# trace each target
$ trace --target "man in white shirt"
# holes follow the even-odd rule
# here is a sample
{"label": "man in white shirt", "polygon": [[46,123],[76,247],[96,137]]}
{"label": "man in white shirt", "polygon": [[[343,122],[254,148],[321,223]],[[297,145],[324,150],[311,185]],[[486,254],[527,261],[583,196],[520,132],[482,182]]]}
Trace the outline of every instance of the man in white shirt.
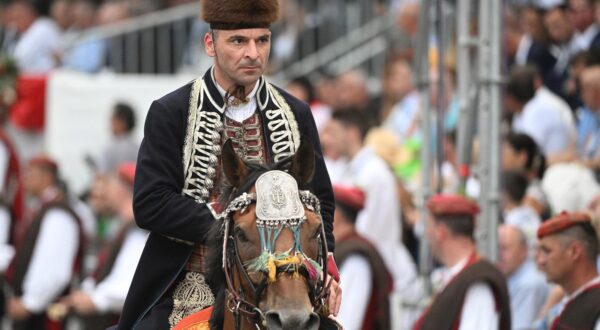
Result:
{"label": "man in white shirt", "polygon": [[81,246],[82,230],[80,221],[73,210],[68,205],[63,193],[58,187],[58,166],[54,161],[44,156],[40,156],[32,159],[29,163],[24,178],[24,185],[27,193],[33,197],[38,204],[33,219],[26,219],[28,226],[22,239],[18,242],[16,254],[7,272],[7,279],[12,291],[12,297],[8,300],[7,313],[12,320],[14,329],[42,329],[45,323],[46,308],[66,290],[73,277],[73,273],[80,269],[82,250]]}
{"label": "man in white shirt", "polygon": [[543,276],[535,267],[535,265],[529,255],[530,250],[527,239],[522,230],[515,226],[511,225],[502,225],[499,229],[499,235],[500,259],[498,263],[498,267],[507,278],[511,307],[512,330],[524,330],[533,328],[536,319],[549,293],[549,288]]}
{"label": "man in white shirt", "polygon": [[117,323],[118,317],[122,308],[135,271],[135,266],[139,260],[147,238],[147,232],[139,228],[135,225],[132,205],[135,168],[135,163],[123,163],[118,169],[108,180],[107,193],[108,202],[112,210],[121,222],[121,226],[114,240],[109,243],[100,253],[95,271],[83,281],[81,290],[72,292],[64,301],[67,307],[71,308],[83,318],[85,329],[90,330],[97,329],[102,330]]}
{"label": "man in white shirt", "polygon": [[335,149],[334,152],[350,160],[343,172],[339,183],[361,189],[366,195],[365,206],[358,214],[356,222],[356,231],[370,241],[377,249],[384,260],[394,279],[394,291],[404,298],[414,302],[422,296],[422,287],[416,281],[417,277],[416,268],[406,248],[401,241],[401,223],[399,203],[395,182],[395,177],[385,162],[369,147],[362,145],[368,126],[367,120],[361,112],[355,110],[335,111],[326,128],[332,136],[330,148]]}
{"label": "man in white shirt", "polygon": [[513,115],[512,130],[517,133],[525,133],[529,135],[535,140],[550,164],[573,152],[576,144],[576,132],[574,120],[571,109],[563,100],[543,86],[536,67],[524,66],[514,68],[511,72],[506,89],[505,106]]}
{"label": "man in white shirt", "polygon": [[336,208],[334,216],[334,234],[336,241],[336,250],[334,256],[340,267],[341,286],[345,296],[342,302],[338,319],[347,330],[370,329],[391,329],[389,294],[392,289],[392,280],[383,260],[373,245],[355,231],[355,223],[358,212],[364,208],[365,196],[361,190],[353,187],[338,185],[333,186]]}
{"label": "man in white shirt", "polygon": [[445,329],[451,328],[463,330],[500,329],[510,329],[511,319],[508,292],[504,276],[491,264],[480,257],[477,252],[474,238],[475,216],[480,210],[475,203],[459,195],[435,195],[429,200],[427,205],[431,215],[428,219],[426,235],[432,254],[444,267],[440,272],[433,275],[437,289],[434,300],[414,326],[414,330]]}
{"label": "man in white shirt", "polygon": [[540,270],[545,274],[548,281],[560,285],[566,294],[560,314],[552,323],[551,329],[600,329],[600,279],[597,268],[598,246],[597,233],[592,225],[590,216],[586,213],[570,213],[564,212],[543,223],[537,233],[539,244],[536,255],[536,262]]}
{"label": "man in white shirt", "polygon": [[568,0],[568,12],[570,20],[577,31],[575,35],[575,38],[581,48],[585,50],[592,48],[597,50],[600,46],[600,30],[595,21],[596,9],[596,4],[594,0]]}
{"label": "man in white shirt", "polygon": [[51,19],[40,16],[32,1],[14,1],[11,5],[10,10],[16,30],[20,36],[14,48],[13,55],[22,74],[43,74],[47,73],[58,65],[57,55],[60,45],[61,35],[60,28]]}

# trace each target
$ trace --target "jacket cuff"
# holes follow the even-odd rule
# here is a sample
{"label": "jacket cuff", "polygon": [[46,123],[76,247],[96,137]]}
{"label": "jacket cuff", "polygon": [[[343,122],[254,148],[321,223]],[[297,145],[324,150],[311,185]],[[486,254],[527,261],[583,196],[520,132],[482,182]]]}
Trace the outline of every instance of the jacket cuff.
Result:
{"label": "jacket cuff", "polygon": [[339,285],[340,281],[340,274],[336,263],[334,259],[333,254],[329,253],[328,255],[327,262],[327,272]]}

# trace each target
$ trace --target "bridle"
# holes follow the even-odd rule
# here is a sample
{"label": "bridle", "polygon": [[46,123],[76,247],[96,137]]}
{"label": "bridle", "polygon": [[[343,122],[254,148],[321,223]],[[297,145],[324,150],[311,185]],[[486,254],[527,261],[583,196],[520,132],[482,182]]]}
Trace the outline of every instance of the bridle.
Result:
{"label": "bridle", "polygon": [[[226,281],[226,301],[225,305],[234,316],[237,330],[241,325],[241,317],[245,317],[249,323],[254,325],[257,330],[267,325],[264,312],[258,307],[265,289],[280,273],[298,273],[305,277],[308,283],[310,300],[314,310],[322,310],[329,295],[329,287],[327,271],[327,257],[328,253],[323,225],[320,226],[320,233],[317,238],[319,245],[319,254],[316,261],[305,256],[300,245],[299,228],[306,220],[306,216],[275,221],[256,219],[256,224],[261,235],[261,249],[264,255],[269,258],[270,270],[253,269],[252,271],[262,272],[264,276],[260,283],[254,283],[249,274],[249,265],[241,260],[236,239],[230,231],[233,224],[233,214],[237,211],[245,212],[248,206],[257,203],[257,194],[245,192],[231,201],[225,210],[219,217],[222,222],[223,230],[223,269]],[[292,256],[294,263],[286,264],[272,259],[281,257],[274,254],[274,243],[281,232],[284,228],[288,228],[294,232],[294,245],[288,253],[282,255]],[[320,203],[318,198],[309,191],[298,191],[301,203],[305,208],[314,213],[320,218]],[[238,283],[247,283],[251,290],[254,301],[248,301],[241,286],[237,290],[234,285],[233,266],[238,268]],[[311,264],[318,268],[318,273],[310,272]]]}

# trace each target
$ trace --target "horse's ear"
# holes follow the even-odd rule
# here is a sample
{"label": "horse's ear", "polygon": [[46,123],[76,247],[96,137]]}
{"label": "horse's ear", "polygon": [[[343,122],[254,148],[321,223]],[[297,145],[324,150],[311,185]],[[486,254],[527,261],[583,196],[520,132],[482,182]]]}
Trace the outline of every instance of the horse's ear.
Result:
{"label": "horse's ear", "polygon": [[222,150],[221,161],[224,174],[230,184],[234,187],[239,187],[247,175],[247,169],[244,163],[240,157],[236,153],[233,147],[232,143],[230,139],[228,139],[223,146]]}
{"label": "horse's ear", "polygon": [[302,136],[300,145],[297,151],[292,158],[290,170],[290,174],[296,178],[299,181],[303,183],[307,183],[311,181],[314,174],[315,166],[315,152],[313,146],[311,142],[306,136]]}

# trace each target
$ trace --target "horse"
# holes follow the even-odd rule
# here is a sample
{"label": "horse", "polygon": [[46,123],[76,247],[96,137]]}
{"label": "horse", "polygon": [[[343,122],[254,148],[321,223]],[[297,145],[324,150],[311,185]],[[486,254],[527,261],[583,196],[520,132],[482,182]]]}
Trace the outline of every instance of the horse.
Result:
{"label": "horse", "polygon": [[328,315],[326,303],[329,292],[327,269],[327,247],[318,198],[306,189],[313,175],[315,164],[315,153],[311,144],[303,137],[297,152],[287,160],[265,166],[244,162],[235,152],[229,140],[225,143],[222,150],[222,166],[225,177],[232,187],[228,203],[209,233],[208,254],[205,262],[207,269],[206,279],[216,297],[210,322],[210,329],[302,329],[315,330],[333,324],[324,317]]}

